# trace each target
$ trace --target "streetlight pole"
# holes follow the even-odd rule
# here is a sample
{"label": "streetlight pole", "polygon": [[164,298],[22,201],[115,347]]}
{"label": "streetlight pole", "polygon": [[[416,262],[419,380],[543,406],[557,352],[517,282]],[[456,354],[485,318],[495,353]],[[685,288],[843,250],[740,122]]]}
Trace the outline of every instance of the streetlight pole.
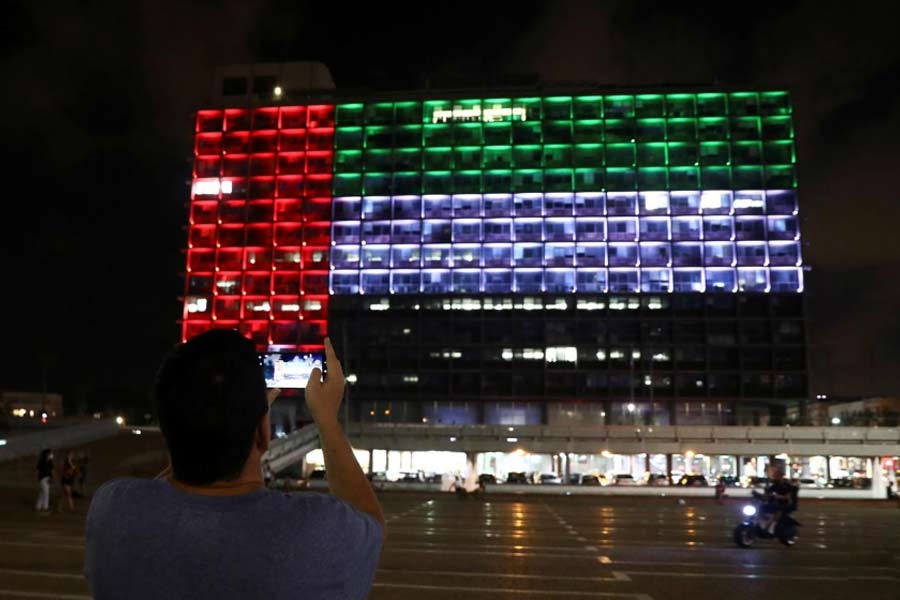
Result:
{"label": "streetlight pole", "polygon": [[48,359],[46,355],[42,359],[42,364],[41,383],[42,387],[41,406],[41,419],[43,420],[43,415],[47,414],[47,386]]}
{"label": "streetlight pole", "polygon": [[630,393],[628,406],[631,420],[633,425],[634,419],[634,401],[635,397],[634,382],[634,357],[635,351],[634,346],[631,346],[629,356],[629,385]]}
{"label": "streetlight pole", "polygon": [[649,415],[648,424],[652,425],[655,424],[654,397],[654,388],[653,365],[655,358],[651,352],[650,361],[649,400]]}

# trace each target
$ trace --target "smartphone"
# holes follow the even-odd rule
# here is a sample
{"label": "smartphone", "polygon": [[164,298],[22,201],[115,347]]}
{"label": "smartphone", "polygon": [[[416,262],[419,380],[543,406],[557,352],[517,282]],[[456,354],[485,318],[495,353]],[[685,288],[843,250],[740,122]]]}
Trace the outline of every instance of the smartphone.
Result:
{"label": "smartphone", "polygon": [[267,388],[292,389],[304,389],[308,383],[312,370],[317,367],[322,371],[323,376],[327,371],[324,354],[319,353],[267,353],[259,356],[264,372]]}

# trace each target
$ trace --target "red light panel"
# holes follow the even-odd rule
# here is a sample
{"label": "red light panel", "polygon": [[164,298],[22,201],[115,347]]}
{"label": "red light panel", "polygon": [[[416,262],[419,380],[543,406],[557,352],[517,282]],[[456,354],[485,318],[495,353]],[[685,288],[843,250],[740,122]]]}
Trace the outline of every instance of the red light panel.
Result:
{"label": "red light panel", "polygon": [[334,105],[312,105],[197,111],[195,127],[194,160],[182,334],[184,340],[211,328],[237,328],[263,351],[272,346],[282,350],[312,351],[322,349],[321,342],[327,330],[327,321],[334,122]]}

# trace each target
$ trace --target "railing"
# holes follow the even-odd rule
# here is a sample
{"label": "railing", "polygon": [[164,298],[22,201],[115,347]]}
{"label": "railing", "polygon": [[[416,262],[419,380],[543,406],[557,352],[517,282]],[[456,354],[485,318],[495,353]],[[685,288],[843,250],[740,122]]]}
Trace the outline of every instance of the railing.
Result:
{"label": "railing", "polygon": [[315,425],[310,424],[281,438],[274,438],[270,443],[269,449],[264,457],[268,462],[273,471],[277,472],[299,461],[310,451],[319,447],[318,431]]}

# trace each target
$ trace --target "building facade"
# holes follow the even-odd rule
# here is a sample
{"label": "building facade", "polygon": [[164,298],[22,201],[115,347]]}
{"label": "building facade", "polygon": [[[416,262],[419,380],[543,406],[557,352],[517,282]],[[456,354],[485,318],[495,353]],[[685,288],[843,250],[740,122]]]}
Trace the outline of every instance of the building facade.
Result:
{"label": "building facade", "polygon": [[365,98],[208,109],[197,111],[183,328],[184,339],[212,327],[237,327],[263,350],[319,350],[326,331],[333,337],[352,378],[350,409],[354,420],[508,424],[778,424],[808,397],[802,264],[791,104],[787,91],[604,93],[583,94]]}

